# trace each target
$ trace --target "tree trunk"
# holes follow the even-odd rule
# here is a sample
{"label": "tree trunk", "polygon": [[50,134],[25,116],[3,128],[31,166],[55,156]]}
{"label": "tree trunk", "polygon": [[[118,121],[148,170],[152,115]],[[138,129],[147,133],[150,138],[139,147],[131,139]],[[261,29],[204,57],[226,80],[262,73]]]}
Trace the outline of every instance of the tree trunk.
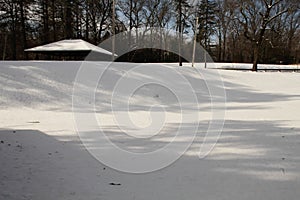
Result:
{"label": "tree trunk", "polygon": [[56,41],[57,39],[56,33],[57,35],[56,30],[55,15],[56,10],[55,7],[55,0],[52,0],[52,20],[53,34],[53,40]]}
{"label": "tree trunk", "polygon": [[[227,40],[227,31],[224,31],[223,34],[223,47],[221,60],[224,62],[226,58],[226,50],[227,42],[226,44]],[[231,61],[232,63],[232,60]]]}
{"label": "tree trunk", "polygon": [[135,27],[136,31],[135,29],[136,34],[135,32],[136,38],[136,43],[135,41],[137,48],[139,46],[138,42],[139,44],[139,34],[138,30],[139,26],[139,17],[137,12],[135,18],[136,20],[136,29]]}
{"label": "tree trunk", "polygon": [[263,43],[263,40],[266,28],[266,24],[264,24],[263,23],[262,28],[260,31],[258,40],[255,42],[254,46],[253,63],[252,71],[257,71],[257,68],[260,55]]}
{"label": "tree trunk", "polygon": [[24,52],[24,51],[27,47],[26,29],[26,25],[25,23],[26,23],[25,15],[24,11],[25,12],[24,4],[23,1],[20,1],[21,22],[22,30],[23,47],[23,49],[25,59],[28,59],[28,56],[26,52]]}
{"label": "tree trunk", "polygon": [[89,9],[89,5],[87,1],[86,5],[87,3],[85,13],[85,24],[86,22],[85,27],[85,38],[88,42],[89,40],[89,20],[90,22],[89,17],[88,11]]}
{"label": "tree trunk", "polygon": [[11,41],[12,46],[12,59],[15,60],[16,60],[16,53],[17,55],[16,50],[16,22],[17,14],[15,10],[15,6],[14,4],[10,5],[12,6],[10,12],[10,16],[12,20],[12,25],[11,23],[12,29],[11,28],[12,34],[12,38],[11,36],[12,42]]}
{"label": "tree trunk", "polygon": [[222,45],[222,36],[221,29],[222,28],[218,27],[219,31],[218,29],[218,38],[219,42],[218,51],[218,61],[221,61],[222,59],[222,48],[223,50]]}
{"label": "tree trunk", "polygon": [[129,43],[128,46],[129,44],[129,48],[131,51],[132,41],[132,31],[131,33],[133,26],[133,18],[132,20],[133,16],[132,18],[133,10],[133,0],[130,0],[129,4],[130,3],[129,18],[129,40],[128,38]]}
{"label": "tree trunk", "polygon": [[78,3],[74,5],[76,5],[76,38],[78,39],[80,38],[81,40],[81,34],[80,19],[80,12],[79,5]]}
{"label": "tree trunk", "polygon": [[67,39],[71,39],[73,35],[72,22],[72,1],[68,0],[66,0],[66,24],[65,28],[66,36]]}
{"label": "tree trunk", "polygon": [[252,71],[257,71],[258,62],[259,58],[259,46],[256,44],[254,48],[253,55],[253,62]]}
{"label": "tree trunk", "polygon": [[182,0],[179,0],[179,23],[178,21],[179,25],[178,27],[179,29],[179,57],[178,55],[179,62],[179,66],[182,66],[181,51],[182,35]]}
{"label": "tree trunk", "polygon": [[48,0],[44,0],[43,3],[43,36],[44,34],[43,38],[43,42],[44,44],[49,43],[49,19],[48,4]]}

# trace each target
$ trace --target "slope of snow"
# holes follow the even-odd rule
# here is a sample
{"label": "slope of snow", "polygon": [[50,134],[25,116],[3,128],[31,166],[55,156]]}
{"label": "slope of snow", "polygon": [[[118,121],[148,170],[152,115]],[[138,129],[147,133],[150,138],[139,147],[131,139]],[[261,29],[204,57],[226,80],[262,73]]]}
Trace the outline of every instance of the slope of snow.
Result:
{"label": "slope of snow", "polygon": [[[102,199],[106,200],[159,199],[171,200],[182,199],[207,199],[242,200],[265,199],[280,200],[284,199],[297,200],[300,195],[300,93],[300,73],[260,72],[247,72],[207,69],[220,73],[223,80],[227,98],[225,124],[221,137],[212,152],[204,159],[198,159],[199,146],[203,138],[203,133],[207,128],[210,117],[209,100],[205,98],[208,92],[202,79],[193,69],[187,67],[182,70],[184,74],[194,78],[193,83],[197,91],[197,97],[201,102],[199,119],[194,119],[184,125],[186,131],[192,130],[193,120],[200,121],[198,132],[199,136],[191,147],[181,158],[171,165],[158,171],[139,175],[119,172],[104,165],[87,152],[77,136],[72,109],[72,95],[75,78],[82,62],[0,62],[0,199]],[[126,74],[126,65],[118,64],[118,66],[109,70],[101,85],[97,89],[95,106],[97,118],[101,121],[111,140],[121,147],[135,152],[148,151],[162,147],[171,140],[169,135],[162,135],[150,141],[131,141],[118,129],[110,111],[110,93],[119,78]],[[153,105],[163,105],[166,112],[166,119],[175,126],[180,122],[176,105],[176,97],[165,88],[157,86],[142,87],[132,98],[130,103],[134,106],[131,112],[131,118],[137,126],[143,127],[152,122],[147,111]],[[161,66],[162,67],[174,67],[175,63]],[[136,74],[135,78],[139,79],[148,78]],[[187,138],[178,138],[180,143]]]}

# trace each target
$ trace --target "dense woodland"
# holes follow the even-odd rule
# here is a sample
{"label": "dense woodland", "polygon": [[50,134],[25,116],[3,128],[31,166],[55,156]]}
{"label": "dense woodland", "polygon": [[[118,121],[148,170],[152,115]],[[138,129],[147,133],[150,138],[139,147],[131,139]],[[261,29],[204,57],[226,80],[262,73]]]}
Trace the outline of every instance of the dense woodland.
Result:
{"label": "dense woodland", "polygon": [[[10,60],[28,59],[28,55],[24,53],[24,49],[38,45],[69,38],[81,38],[97,45],[114,34],[127,31],[138,34],[131,34],[127,37],[139,37],[141,31],[146,31],[148,27],[156,27],[168,29],[180,32],[187,42],[192,42],[194,35],[201,45],[211,54],[215,61],[226,62],[283,63],[289,64],[294,63],[299,63],[300,55],[300,10],[299,0],[204,0],[196,2],[185,0],[116,0],[114,9],[112,0],[0,0],[0,55],[3,60]],[[115,25],[113,25],[113,13],[115,13]],[[199,23],[196,25],[196,18]]]}

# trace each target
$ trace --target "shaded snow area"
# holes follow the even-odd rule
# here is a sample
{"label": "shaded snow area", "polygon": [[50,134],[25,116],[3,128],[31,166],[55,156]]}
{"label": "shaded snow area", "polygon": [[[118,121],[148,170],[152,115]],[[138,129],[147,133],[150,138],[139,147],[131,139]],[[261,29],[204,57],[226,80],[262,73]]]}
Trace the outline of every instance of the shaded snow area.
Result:
{"label": "shaded snow area", "polygon": [[[211,118],[209,92],[203,77],[187,64],[179,70],[192,82],[199,105],[193,105],[188,102],[179,102],[187,107],[189,113],[196,112],[194,108],[198,106],[200,111],[199,118],[192,118],[180,125],[181,116],[178,100],[176,94],[161,85],[150,84],[137,89],[128,102],[122,99],[122,95],[113,101],[120,107],[124,104],[129,103],[130,120],[138,127],[146,127],[160,117],[148,113],[154,105],[159,105],[157,113],[164,112],[167,126],[162,128],[158,135],[148,138],[148,132],[137,132],[133,130],[130,135],[123,134],[127,127],[119,126],[111,110],[111,95],[120,78],[128,75],[128,79],[141,80],[149,78],[147,74],[137,73],[130,74],[124,62],[108,69],[95,90],[95,109],[87,112],[94,112],[108,138],[119,147],[135,153],[150,152],[163,147],[170,142],[184,143],[188,138],[190,130],[194,129],[194,122],[198,120],[197,137],[191,147],[174,163],[157,171],[139,174],[124,173],[105,165],[93,157],[84,147],[77,134],[78,124],[76,126],[72,110],[73,86],[82,62],[44,62],[0,62],[0,200],[79,200],[83,199],[96,200],[199,200],[253,200],[257,199],[272,200],[299,200],[300,193],[300,73],[290,72],[265,72],[235,71],[215,69],[205,69],[209,73],[219,73],[223,81],[226,94],[226,113],[223,131],[213,150],[203,159],[199,159],[198,154],[200,145],[203,140],[203,134],[208,129]],[[182,126],[188,137],[181,137],[173,141],[171,133]],[[154,64],[162,69],[159,73],[164,69],[178,67],[174,64]],[[89,97],[78,96],[79,101],[88,101]],[[218,64],[219,68],[227,68],[230,64]],[[173,80],[171,74],[162,74],[167,79]],[[130,136],[142,137],[137,140],[130,140]],[[180,87],[178,80],[173,86]]]}

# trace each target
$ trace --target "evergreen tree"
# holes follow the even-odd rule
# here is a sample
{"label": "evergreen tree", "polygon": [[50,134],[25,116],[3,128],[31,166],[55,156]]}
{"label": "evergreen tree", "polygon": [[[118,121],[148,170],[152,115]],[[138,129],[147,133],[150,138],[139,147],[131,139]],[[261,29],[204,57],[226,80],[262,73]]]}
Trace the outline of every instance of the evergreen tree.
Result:
{"label": "evergreen tree", "polygon": [[207,50],[209,50],[211,36],[216,32],[216,23],[217,5],[215,1],[216,0],[202,0],[198,6],[198,11],[197,11],[199,22],[197,38],[197,42],[201,42],[199,43]]}

